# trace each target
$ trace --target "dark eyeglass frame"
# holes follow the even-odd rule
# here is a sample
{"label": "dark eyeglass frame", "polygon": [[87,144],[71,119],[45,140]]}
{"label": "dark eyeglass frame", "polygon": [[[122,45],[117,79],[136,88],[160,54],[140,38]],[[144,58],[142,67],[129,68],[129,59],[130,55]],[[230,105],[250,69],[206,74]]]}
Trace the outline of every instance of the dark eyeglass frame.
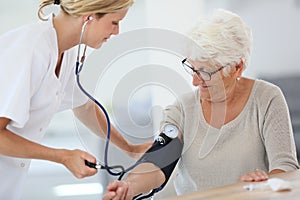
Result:
{"label": "dark eyeglass frame", "polygon": [[[207,72],[200,69],[199,70],[195,70],[191,65],[192,64],[187,64],[186,61],[187,63],[187,58],[184,59],[180,62],[182,62],[182,66],[185,68],[187,67],[193,71],[193,72],[197,74],[198,77],[206,81],[210,81],[211,80],[211,76],[222,70],[222,69],[226,67],[223,66],[216,70],[211,72]],[[206,78],[203,77],[210,77],[206,79]]]}

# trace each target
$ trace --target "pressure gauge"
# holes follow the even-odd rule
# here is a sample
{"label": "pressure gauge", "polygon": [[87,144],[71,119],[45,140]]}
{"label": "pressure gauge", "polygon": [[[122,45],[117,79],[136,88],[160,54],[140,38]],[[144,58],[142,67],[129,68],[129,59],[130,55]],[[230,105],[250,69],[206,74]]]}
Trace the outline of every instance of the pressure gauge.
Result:
{"label": "pressure gauge", "polygon": [[167,136],[173,139],[177,137],[178,135],[178,129],[175,125],[171,124],[166,124],[163,129],[162,132]]}

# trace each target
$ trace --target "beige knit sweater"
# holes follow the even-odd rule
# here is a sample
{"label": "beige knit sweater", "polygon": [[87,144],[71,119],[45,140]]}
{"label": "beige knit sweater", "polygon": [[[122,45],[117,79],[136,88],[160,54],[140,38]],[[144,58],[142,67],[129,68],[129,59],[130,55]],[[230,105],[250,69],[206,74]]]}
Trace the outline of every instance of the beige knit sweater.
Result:
{"label": "beige knit sweater", "polygon": [[296,153],[294,140],[288,108],[284,97],[280,89],[276,86],[270,83],[260,80],[256,80],[249,99],[241,113],[232,121],[226,124],[220,129],[213,128],[205,121],[200,103],[198,90],[192,93],[183,96],[183,98],[175,104],[166,108],[162,125],[169,122],[177,124],[180,128],[184,135],[184,148],[182,156],[178,164],[178,171],[175,177],[174,184],[177,194],[181,194],[194,191],[207,189],[228,184],[236,183],[240,176],[256,169],[261,169],[266,171],[270,171],[274,169],[281,169],[287,171],[299,168]]}

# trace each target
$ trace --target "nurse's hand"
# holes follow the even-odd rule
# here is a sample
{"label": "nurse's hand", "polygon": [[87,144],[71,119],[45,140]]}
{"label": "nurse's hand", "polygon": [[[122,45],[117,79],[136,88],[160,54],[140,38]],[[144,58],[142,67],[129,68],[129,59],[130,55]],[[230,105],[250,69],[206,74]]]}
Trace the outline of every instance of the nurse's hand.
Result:
{"label": "nurse's hand", "polygon": [[79,150],[58,150],[58,155],[62,157],[61,158],[60,163],[64,165],[68,170],[72,172],[74,176],[78,178],[82,178],[86,177],[91,176],[97,173],[97,169],[91,168],[85,165],[85,160],[90,161],[88,162],[96,163],[96,158],[86,152]]}
{"label": "nurse's hand", "polygon": [[103,196],[103,200],[131,200],[133,197],[133,195],[131,195],[130,188],[130,186],[128,182],[124,181],[113,181],[107,186],[107,190],[106,192]]}
{"label": "nurse's hand", "polygon": [[257,170],[250,172],[242,176],[238,179],[238,181],[243,182],[255,182],[264,181],[268,179],[269,177],[267,173],[265,171],[257,169]]}

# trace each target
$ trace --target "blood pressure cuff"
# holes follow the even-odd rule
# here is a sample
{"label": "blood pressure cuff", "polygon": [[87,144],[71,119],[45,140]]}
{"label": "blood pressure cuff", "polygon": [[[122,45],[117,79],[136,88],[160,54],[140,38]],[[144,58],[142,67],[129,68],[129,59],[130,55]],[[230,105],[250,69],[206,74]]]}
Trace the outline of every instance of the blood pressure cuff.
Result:
{"label": "blood pressure cuff", "polygon": [[165,181],[160,187],[155,189],[157,193],[159,191],[165,186],[169,179],[178,161],[181,156],[183,145],[182,141],[177,137],[177,138],[173,139],[166,144],[162,144],[157,141],[155,141],[151,147],[137,162],[139,164],[148,162],[152,163],[161,169],[165,176]]}

